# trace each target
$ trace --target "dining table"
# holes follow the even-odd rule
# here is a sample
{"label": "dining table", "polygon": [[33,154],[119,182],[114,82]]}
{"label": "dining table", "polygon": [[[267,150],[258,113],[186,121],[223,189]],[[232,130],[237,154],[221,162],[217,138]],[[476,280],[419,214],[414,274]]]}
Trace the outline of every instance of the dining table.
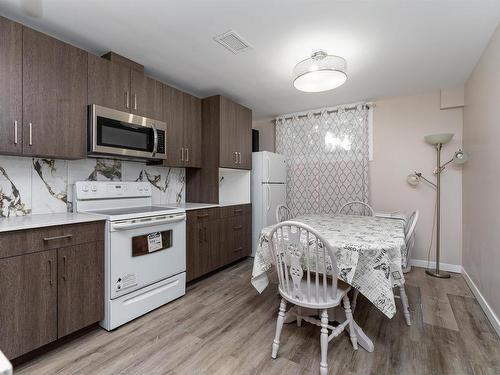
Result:
{"label": "dining table", "polygon": [[[329,244],[334,249],[337,263],[337,277],[348,284],[366,298],[388,318],[392,318],[396,312],[394,288],[404,286],[404,275],[402,269],[402,258],[406,252],[405,245],[404,221],[385,217],[332,214],[304,214],[289,220],[308,225],[317,231]],[[273,258],[271,251],[269,235],[275,225],[271,225],[262,229],[257,246],[253,266],[251,283],[260,294],[268,286],[269,280],[268,273],[273,266]],[[358,343],[365,349],[370,352],[374,350],[373,342],[356,323],[355,327],[358,337]],[[342,309],[336,309],[332,314],[332,319],[339,322],[346,318],[342,316]]]}

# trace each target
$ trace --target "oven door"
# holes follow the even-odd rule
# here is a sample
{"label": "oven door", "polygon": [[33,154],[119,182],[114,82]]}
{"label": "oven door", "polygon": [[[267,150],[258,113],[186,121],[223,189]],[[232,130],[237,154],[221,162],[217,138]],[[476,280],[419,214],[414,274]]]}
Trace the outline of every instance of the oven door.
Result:
{"label": "oven door", "polygon": [[182,272],[186,271],[186,214],[172,214],[138,219],[117,221],[110,223],[109,253],[110,287],[110,298],[114,299]]}
{"label": "oven door", "polygon": [[163,122],[95,105],[89,106],[89,155],[98,154],[116,155],[133,158],[162,159],[166,159],[166,124]]}

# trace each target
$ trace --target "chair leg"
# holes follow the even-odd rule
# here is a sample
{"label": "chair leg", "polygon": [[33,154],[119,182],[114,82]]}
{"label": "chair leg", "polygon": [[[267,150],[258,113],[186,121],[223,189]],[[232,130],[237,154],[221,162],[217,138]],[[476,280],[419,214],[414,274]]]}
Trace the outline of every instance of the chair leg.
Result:
{"label": "chair leg", "polygon": [[301,323],[302,319],[301,314],[301,309],[298,305],[297,307],[297,327],[301,327]]}
{"label": "chair leg", "polygon": [[359,294],[359,290],[355,289],[354,290],[353,294],[352,307],[352,313],[354,313],[357,303],[357,299]]}
{"label": "chair leg", "polygon": [[277,321],[275,337],[273,342],[272,349],[272,357],[274,360],[277,356],[277,354],[279,349],[281,332],[283,327],[285,317],[286,307],[286,300],[282,297],[280,304]]}
{"label": "chair leg", "polygon": [[403,307],[403,311],[406,323],[409,326],[411,326],[411,321],[409,309],[409,304],[404,285],[400,285],[399,287],[400,293],[400,297]]}
{"label": "chair leg", "polygon": [[343,301],[346,317],[346,318],[349,322],[349,332],[352,345],[355,351],[358,349],[357,337],[356,332],[354,325],[353,315],[351,310],[350,303],[349,299],[347,294],[343,297]]}
{"label": "chair leg", "polygon": [[328,314],[325,308],[321,313],[321,331],[320,338],[321,352],[320,371],[320,375],[327,375],[328,371],[327,357],[328,349],[328,329],[327,329],[329,321],[328,320]]}

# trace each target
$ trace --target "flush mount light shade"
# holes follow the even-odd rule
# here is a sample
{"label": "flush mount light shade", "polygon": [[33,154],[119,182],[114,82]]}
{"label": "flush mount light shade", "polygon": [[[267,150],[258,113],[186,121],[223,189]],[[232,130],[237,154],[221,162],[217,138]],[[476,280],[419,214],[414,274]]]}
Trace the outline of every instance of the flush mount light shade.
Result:
{"label": "flush mount light shade", "polygon": [[432,145],[442,144],[446,144],[447,143],[453,138],[454,134],[450,133],[444,133],[440,134],[434,134],[425,136],[424,138],[426,142]]}
{"label": "flush mount light shade", "polygon": [[332,55],[328,55],[325,51],[317,51],[309,58],[298,63],[294,69],[294,87],[300,91],[309,92],[321,92],[331,90],[340,86],[345,83],[347,79],[346,68],[346,61],[341,57]]}
{"label": "flush mount light shade", "polygon": [[469,158],[468,154],[465,152],[461,150],[456,151],[453,158],[453,163],[456,164],[463,164],[467,162]]}
{"label": "flush mount light shade", "polygon": [[415,174],[411,174],[407,176],[407,183],[412,186],[414,187],[418,185],[420,181],[419,177]]}

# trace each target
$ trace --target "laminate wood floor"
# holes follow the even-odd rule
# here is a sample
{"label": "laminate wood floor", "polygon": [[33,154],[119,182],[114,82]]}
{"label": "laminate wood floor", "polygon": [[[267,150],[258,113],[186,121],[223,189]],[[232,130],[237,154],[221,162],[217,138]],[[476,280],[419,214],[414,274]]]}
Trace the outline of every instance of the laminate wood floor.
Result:
{"label": "laminate wood floor", "polygon": [[[279,354],[277,360],[271,360],[271,349],[279,303],[276,284],[271,284],[260,296],[250,284],[252,262],[251,257],[190,286],[185,296],[134,321],[110,333],[98,328],[15,369],[15,375],[28,374],[149,374],[319,374],[319,328],[306,323],[300,328],[293,324],[284,325]],[[450,280],[435,279],[425,275],[423,269],[415,268],[407,276],[407,287],[413,322],[411,327],[406,326],[401,311],[392,319],[388,319],[361,296],[354,318],[374,342],[376,350],[371,354],[363,350],[353,351],[346,332],[331,342],[328,354],[330,374],[500,374],[500,341],[461,275],[455,273]]]}

